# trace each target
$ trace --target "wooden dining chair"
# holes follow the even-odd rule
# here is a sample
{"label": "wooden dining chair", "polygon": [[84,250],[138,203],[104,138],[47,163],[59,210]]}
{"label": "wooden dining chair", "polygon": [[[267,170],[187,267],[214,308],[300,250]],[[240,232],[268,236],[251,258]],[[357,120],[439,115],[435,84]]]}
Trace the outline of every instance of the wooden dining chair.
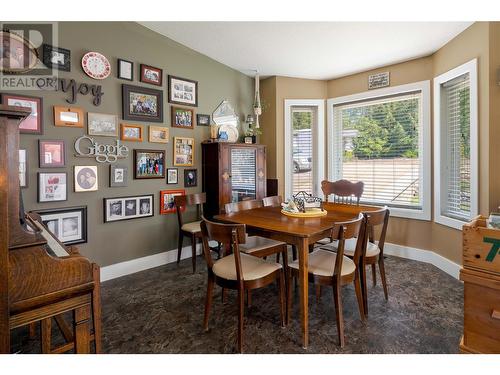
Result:
{"label": "wooden dining chair", "polygon": [[[283,200],[281,196],[269,196],[271,197],[267,197],[263,198],[262,202],[264,207],[281,207],[281,202],[282,204]],[[297,250],[295,245],[292,245],[292,259],[295,260],[297,259]],[[279,257],[278,260],[276,261],[279,261]]]}
{"label": "wooden dining chair", "polygon": [[[335,223],[332,232],[332,237],[338,238],[338,251],[335,253],[331,251],[320,249],[316,249],[309,254],[308,267],[308,280],[316,285],[328,286],[332,286],[334,300],[339,343],[342,348],[345,345],[343,311],[342,307],[341,286],[353,283],[357,299],[359,312],[361,320],[365,321],[363,292],[361,283],[362,279],[361,268],[361,264],[362,256],[366,248],[367,230],[366,217],[361,213],[357,219],[349,221]],[[356,237],[356,251],[352,260],[344,255],[344,249],[345,241]],[[291,285],[291,278],[299,278],[299,265],[298,261],[294,261],[289,266],[289,276],[288,285]],[[288,289],[287,318],[290,319],[291,301],[291,288]]]}
{"label": "wooden dining chair", "polygon": [[[201,239],[201,231],[200,224],[203,213],[203,205],[206,201],[206,193],[197,193],[196,194],[184,195],[174,197],[174,202],[176,209],[179,228],[177,264],[180,262],[183,244],[184,235],[185,236],[191,239],[192,253],[192,265],[193,273],[196,273],[196,249],[197,239]],[[188,206],[192,206],[196,204],[197,216],[197,220],[195,221],[184,223],[183,216],[183,212]]]}
{"label": "wooden dining chair", "polygon": [[334,203],[353,204],[359,205],[359,202],[364,190],[364,183],[360,181],[355,183],[351,182],[347,180],[342,179],[337,181],[332,182],[325,180],[321,181],[321,188],[323,192],[325,197],[325,201],[328,202],[329,196],[333,194]]}
{"label": "wooden dining chair", "polygon": [[[204,329],[208,331],[208,324],[214,284],[221,286],[221,287],[238,291],[238,350],[241,354],[243,347],[243,334],[244,300],[245,291],[264,287],[277,280],[279,285],[279,297],[281,326],[285,327],[285,294],[284,285],[285,281],[283,267],[278,263],[270,262],[241,252],[240,247],[246,241],[245,224],[222,224],[209,221],[204,219],[201,224],[203,250],[208,269],[207,293],[205,302]],[[226,249],[224,257],[214,261],[210,253],[209,240],[221,242]]]}
{"label": "wooden dining chair", "polygon": [[[366,250],[363,262],[365,266],[371,266],[373,285],[376,285],[376,264],[378,264],[381,279],[384,292],[385,299],[388,300],[388,292],[385,269],[383,252],[390,213],[388,208],[384,207],[376,211],[368,211],[363,213],[367,217],[368,235],[368,240]],[[350,239],[345,241],[344,250],[344,254],[350,258],[354,258],[356,249],[356,239]],[[367,293],[366,272],[363,272],[363,284],[365,289],[364,298],[364,306],[365,314],[368,315]],[[380,227],[380,236],[378,242],[375,242],[374,235],[376,227]],[[338,242],[334,241],[332,245],[333,249],[336,250],[338,246]]]}

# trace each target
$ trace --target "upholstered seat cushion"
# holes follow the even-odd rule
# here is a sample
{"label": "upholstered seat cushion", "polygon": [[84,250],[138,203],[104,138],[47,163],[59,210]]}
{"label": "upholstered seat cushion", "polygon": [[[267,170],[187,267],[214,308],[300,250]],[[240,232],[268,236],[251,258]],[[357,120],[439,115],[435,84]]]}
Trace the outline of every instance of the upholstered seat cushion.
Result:
{"label": "upholstered seat cushion", "polygon": [[202,231],[201,230],[200,225],[201,221],[195,221],[197,222],[192,222],[183,224],[181,228],[181,230],[193,233]]}
{"label": "upholstered seat cushion", "polygon": [[278,241],[258,236],[247,236],[244,244],[239,244],[240,251],[247,254],[251,254],[264,249],[276,246],[282,246],[286,243]]}
{"label": "upholstered seat cushion", "polygon": [[[259,279],[268,275],[281,268],[282,266],[278,263],[265,262],[263,259],[242,253],[240,253],[241,264],[243,275],[243,279],[247,281]],[[219,277],[229,280],[237,280],[236,269],[234,254],[230,254],[216,261],[213,266],[212,271]]]}
{"label": "upholstered seat cushion", "polygon": [[[357,242],[357,238],[351,238],[346,240],[345,239],[344,254],[345,255],[353,258],[356,247]],[[380,252],[380,250],[377,244],[368,241],[367,245],[366,256],[368,257],[372,257],[377,256]],[[332,247],[335,252],[338,246],[338,241],[333,241],[331,245]]]}
{"label": "upholstered seat cushion", "polygon": [[[324,276],[333,276],[336,260],[336,253],[326,250],[318,249],[309,254],[308,268],[308,272],[315,275]],[[342,276],[351,274],[355,271],[356,267],[353,261],[344,255],[341,271]],[[297,260],[288,265],[290,268],[299,269],[299,264]]]}

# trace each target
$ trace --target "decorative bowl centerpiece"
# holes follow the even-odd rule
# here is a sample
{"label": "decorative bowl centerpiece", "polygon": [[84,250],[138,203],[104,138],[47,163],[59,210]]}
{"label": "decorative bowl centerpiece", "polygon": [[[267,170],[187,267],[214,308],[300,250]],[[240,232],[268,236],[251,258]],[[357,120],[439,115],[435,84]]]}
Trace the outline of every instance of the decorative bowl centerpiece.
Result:
{"label": "decorative bowl centerpiece", "polygon": [[288,202],[282,203],[282,208],[281,213],[288,216],[297,217],[319,217],[327,215],[327,211],[323,209],[322,204],[322,199],[318,197],[314,197],[310,194],[304,191],[301,191],[291,197]]}

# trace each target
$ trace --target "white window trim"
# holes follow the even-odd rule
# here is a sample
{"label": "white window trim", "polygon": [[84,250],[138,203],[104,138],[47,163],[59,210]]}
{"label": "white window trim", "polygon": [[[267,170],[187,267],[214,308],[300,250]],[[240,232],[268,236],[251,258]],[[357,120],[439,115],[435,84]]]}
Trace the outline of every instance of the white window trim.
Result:
{"label": "white window trim", "polygon": [[334,171],[334,154],[331,150],[333,143],[333,106],[356,101],[375,99],[381,97],[418,91],[422,91],[422,145],[421,166],[420,170],[422,182],[422,210],[391,207],[390,212],[391,216],[431,221],[431,131],[430,90],[430,81],[427,80],[408,84],[368,91],[351,95],[328,99],[327,104],[327,108],[328,132],[327,137],[329,154],[328,155],[328,179],[333,181]]}
{"label": "white window trim", "polygon": [[315,173],[315,179],[313,182],[313,194],[320,197],[322,196],[321,188],[321,181],[324,180],[325,162],[325,150],[323,138],[325,125],[324,106],[325,104],[323,99],[285,99],[284,108],[285,127],[284,138],[284,147],[285,161],[284,165],[285,179],[285,196],[287,200],[292,194],[292,176],[293,172],[292,167],[292,126],[291,111],[293,106],[305,106],[317,108],[317,119],[313,133],[313,170]]}
{"label": "white window trim", "polygon": [[461,230],[465,222],[460,220],[451,218],[441,215],[441,186],[442,184],[441,173],[441,85],[465,73],[469,73],[470,87],[470,151],[471,217],[472,218],[478,215],[478,171],[479,167],[478,160],[478,98],[477,75],[477,58],[470,61],[447,72],[434,78],[434,180],[434,222]]}

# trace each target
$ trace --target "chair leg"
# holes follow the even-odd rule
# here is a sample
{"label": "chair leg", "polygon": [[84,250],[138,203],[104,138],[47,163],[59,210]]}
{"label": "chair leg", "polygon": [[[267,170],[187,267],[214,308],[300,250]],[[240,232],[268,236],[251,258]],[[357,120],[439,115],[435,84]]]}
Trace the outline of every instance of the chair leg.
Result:
{"label": "chair leg", "polygon": [[285,296],[287,296],[288,290],[290,286],[289,287],[288,278],[288,259],[287,246],[285,245],[283,249],[283,252],[281,253],[283,258],[283,266],[284,278]]}
{"label": "chair leg", "polygon": [[344,347],[345,343],[344,332],[344,326],[343,313],[341,295],[341,286],[335,280],[333,286],[333,291],[335,306],[336,318],[340,347]]}
{"label": "chair leg", "polygon": [[363,303],[363,294],[361,284],[361,275],[359,270],[356,270],[356,272],[354,282],[355,291],[357,299],[358,306],[360,317],[363,322],[366,320]]}
{"label": "chair leg", "polygon": [[361,276],[361,283],[363,295],[363,306],[365,314],[365,316],[368,316],[368,303],[367,298],[368,290],[366,276],[367,272],[366,269],[366,265],[364,261],[365,260],[362,260],[360,268]]}
{"label": "chair leg", "polygon": [[297,260],[297,249],[295,245],[292,245],[292,258],[294,261]]}
{"label": "chair leg", "polygon": [[34,322],[29,324],[29,338],[32,339],[36,338],[36,322]]}
{"label": "chair leg", "polygon": [[316,284],[315,286],[316,302],[319,303],[321,298],[321,286],[320,284]]}
{"label": "chair leg", "polygon": [[238,352],[242,354],[243,348],[243,333],[244,311],[244,289],[239,287],[238,292],[238,298],[239,302],[238,307],[239,305],[238,312],[239,313],[238,320]]}
{"label": "chair leg", "polygon": [[222,251],[223,249],[220,242],[218,242],[217,249],[217,259],[220,259],[222,256]]}
{"label": "chair leg", "polygon": [[52,318],[50,317],[46,318],[41,321],[41,341],[42,353],[45,354],[50,354],[51,352],[51,328]]}
{"label": "chair leg", "polygon": [[207,286],[207,292],[205,302],[205,309],[203,326],[205,331],[209,330],[208,329],[208,326],[209,316],[211,308],[213,295],[214,282],[215,282],[213,277],[209,275],[208,277]]}
{"label": "chair leg", "polygon": [[280,253],[277,253],[276,256],[276,263],[280,263]]}
{"label": "chair leg", "polygon": [[378,262],[380,273],[381,278],[384,291],[384,295],[386,300],[388,300],[388,292],[386,280],[385,268],[383,256],[380,256]]}
{"label": "chair leg", "polygon": [[376,286],[376,265],[373,263],[371,266],[372,272],[373,286]]}
{"label": "chair leg", "polygon": [[196,271],[196,247],[197,241],[195,236],[192,236],[191,240],[192,248],[192,263],[193,273],[197,272]]}
{"label": "chair leg", "polygon": [[178,265],[181,259],[182,248],[183,242],[183,233],[181,232],[179,232],[178,245],[177,263]]}
{"label": "chair leg", "polygon": [[279,295],[280,311],[280,315],[281,327],[285,328],[286,322],[285,301],[286,300],[285,295],[285,283],[284,270],[280,270],[279,281]]}

